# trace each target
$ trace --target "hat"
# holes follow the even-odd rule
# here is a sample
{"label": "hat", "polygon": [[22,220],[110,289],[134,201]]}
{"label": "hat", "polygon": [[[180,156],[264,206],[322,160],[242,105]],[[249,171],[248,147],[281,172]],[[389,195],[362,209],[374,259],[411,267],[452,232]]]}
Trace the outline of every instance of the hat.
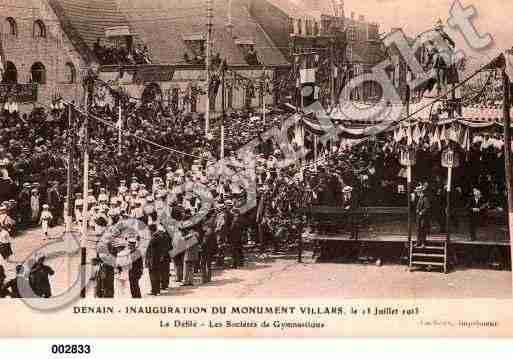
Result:
{"label": "hat", "polygon": [[225,200],[225,205],[228,206],[233,206],[234,204],[235,203],[231,200],[227,200],[226,202]]}
{"label": "hat", "polygon": [[353,190],[353,188],[349,186],[345,186],[343,189],[344,194],[345,193],[352,192]]}
{"label": "hat", "polygon": [[133,237],[129,237],[131,238],[128,238],[128,243],[131,244],[137,244],[137,239]]}
{"label": "hat", "polygon": [[45,204],[42,206],[44,209],[48,209],[49,207],[49,205]]}
{"label": "hat", "polygon": [[424,190],[424,186],[422,185],[420,185],[416,187],[415,192],[423,192]]}

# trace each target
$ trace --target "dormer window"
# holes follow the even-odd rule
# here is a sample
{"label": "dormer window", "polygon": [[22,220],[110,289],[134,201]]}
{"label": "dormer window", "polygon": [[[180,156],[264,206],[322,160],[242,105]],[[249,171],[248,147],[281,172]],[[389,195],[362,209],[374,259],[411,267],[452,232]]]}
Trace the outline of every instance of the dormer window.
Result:
{"label": "dormer window", "polygon": [[204,34],[200,33],[193,34],[183,35],[183,39],[185,43],[190,51],[190,53],[185,56],[188,59],[189,63],[196,63],[198,64],[203,62],[205,58],[206,52],[206,39]]}
{"label": "dormer window", "polygon": [[257,52],[255,48],[255,41],[252,39],[237,39],[235,42],[243,52],[245,60],[248,64],[249,65],[254,65],[252,66],[260,65],[260,63]]}

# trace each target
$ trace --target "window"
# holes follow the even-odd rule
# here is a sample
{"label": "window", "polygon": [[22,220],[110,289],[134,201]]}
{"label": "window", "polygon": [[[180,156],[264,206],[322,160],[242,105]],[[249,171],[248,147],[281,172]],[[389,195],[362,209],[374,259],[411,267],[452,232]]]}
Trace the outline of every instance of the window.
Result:
{"label": "window", "polygon": [[186,58],[186,62],[194,64],[204,64],[206,55],[206,38],[204,34],[200,33],[184,35],[182,37],[185,43],[192,54],[192,58],[189,57],[189,52],[184,58]]}
{"label": "window", "polygon": [[305,20],[305,27],[306,27],[305,31],[305,35],[307,36],[311,36],[313,33],[312,21],[310,20]]}
{"label": "window", "polygon": [[150,83],[152,84],[147,85],[144,90],[142,94],[142,100],[143,104],[149,103],[157,101],[157,102],[161,102],[162,100],[162,91],[159,85],[155,83]]}
{"label": "window", "polygon": [[71,63],[69,62],[65,64],[65,73],[64,71],[65,79],[65,83],[70,84],[72,84],[76,82],[76,71],[74,65]]}
{"label": "window", "polygon": [[17,26],[16,22],[12,17],[8,17],[6,20],[7,30],[7,34],[13,36],[17,36],[18,34]]}
{"label": "window", "polygon": [[348,46],[346,50],[346,55],[347,61],[352,62],[353,54],[352,47],[350,46]]}
{"label": "window", "polygon": [[313,34],[314,36],[318,36],[320,33],[320,31],[319,22],[315,21],[314,24],[313,30]]}
{"label": "window", "polygon": [[38,20],[34,22],[33,30],[33,34],[34,38],[45,38],[46,36],[46,29],[44,23],[40,20]]}
{"label": "window", "polygon": [[36,62],[31,68],[32,83],[33,82],[40,84],[45,84],[46,82],[46,70],[43,64],[39,62]]}
{"label": "window", "polygon": [[3,74],[2,82],[7,83],[17,83],[17,68],[12,62],[8,61],[5,64],[5,70]]}
{"label": "window", "polygon": [[294,20],[291,18],[289,18],[288,21],[288,28],[289,34],[294,34]]}
{"label": "window", "polygon": [[357,35],[355,27],[351,26],[352,27],[349,27],[347,31],[348,33],[348,40],[351,41],[356,41],[357,39]]}

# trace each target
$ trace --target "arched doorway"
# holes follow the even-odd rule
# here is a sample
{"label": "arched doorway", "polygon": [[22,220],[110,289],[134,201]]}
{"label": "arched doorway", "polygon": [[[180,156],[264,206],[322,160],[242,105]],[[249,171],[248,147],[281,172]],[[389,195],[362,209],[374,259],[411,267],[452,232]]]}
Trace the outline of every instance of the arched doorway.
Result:
{"label": "arched doorway", "polygon": [[5,65],[5,70],[3,74],[2,81],[4,83],[17,83],[18,81],[17,67],[11,62],[7,61]]}
{"label": "arched doorway", "polygon": [[33,82],[41,84],[45,84],[46,82],[46,70],[44,65],[40,62],[37,62],[32,65],[31,70],[32,82]]}
{"label": "arched doorway", "polygon": [[153,102],[161,102],[162,100],[162,91],[159,85],[155,83],[151,83],[145,87],[144,91],[143,91],[141,99],[143,104],[145,104]]}

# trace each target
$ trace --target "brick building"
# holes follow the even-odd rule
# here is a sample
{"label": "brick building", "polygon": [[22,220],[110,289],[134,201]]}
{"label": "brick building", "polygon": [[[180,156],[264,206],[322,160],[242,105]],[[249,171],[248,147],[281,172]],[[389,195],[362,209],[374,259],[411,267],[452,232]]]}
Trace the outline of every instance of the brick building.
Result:
{"label": "brick building", "polygon": [[[2,81],[6,83],[14,83],[25,84],[34,83],[37,94],[37,103],[19,103],[21,109],[30,109],[34,106],[43,105],[49,105],[56,96],[63,96],[70,99],[77,100],[82,99],[82,87],[80,83],[80,69],[85,66],[84,57],[63,30],[58,17],[50,4],[44,0],[3,0],[0,5],[1,48],[3,52],[4,70]],[[8,99],[15,100],[16,96],[9,95]]]}
{"label": "brick building", "polygon": [[[300,1],[282,0],[253,0],[251,7],[252,14],[260,22],[262,26],[288,59],[292,61],[291,54],[299,52],[307,52],[312,51],[328,57],[330,42],[325,39],[335,39],[335,63],[338,68],[338,78],[336,87],[338,91],[353,77],[368,71],[376,64],[383,60],[386,56],[385,50],[379,36],[379,24],[367,21],[363,15],[356,17],[352,11],[350,17],[346,17],[342,1],[336,10],[330,9],[323,0]],[[364,84],[353,91],[352,96],[354,100],[374,100],[380,97],[380,88],[377,84],[370,82]],[[301,66],[310,66],[308,61]]]}
{"label": "brick building", "polygon": [[[111,0],[5,0],[0,4],[1,46],[5,63],[4,82],[16,82],[20,84],[35,83],[37,88],[37,103],[22,104],[21,108],[29,109],[36,104],[48,106],[57,95],[81,103],[83,99],[83,89],[81,83],[81,74],[91,61],[101,62],[96,51],[97,47],[142,45],[148,47],[152,65],[126,66],[125,76],[119,81],[133,97],[144,98],[145,91],[161,94],[163,100],[170,102],[173,95],[186,96],[193,86],[206,91],[205,65],[186,61],[205,55],[206,31],[206,4],[204,0],[177,1]],[[213,53],[227,60],[232,72],[237,72],[237,81],[231,81],[232,86],[227,89],[228,104],[234,108],[253,107],[259,106],[262,101],[254,87],[265,74],[272,79],[275,69],[289,68],[288,62],[272,40],[250,14],[248,0],[219,0],[213,2]],[[113,79],[120,70],[114,66],[104,66],[102,76],[106,79]],[[201,94],[193,107],[199,112],[204,110],[205,96]],[[215,110],[220,107],[220,93],[212,103]],[[272,103],[273,99],[270,95],[266,103]],[[119,36],[111,37],[117,31]]]}

